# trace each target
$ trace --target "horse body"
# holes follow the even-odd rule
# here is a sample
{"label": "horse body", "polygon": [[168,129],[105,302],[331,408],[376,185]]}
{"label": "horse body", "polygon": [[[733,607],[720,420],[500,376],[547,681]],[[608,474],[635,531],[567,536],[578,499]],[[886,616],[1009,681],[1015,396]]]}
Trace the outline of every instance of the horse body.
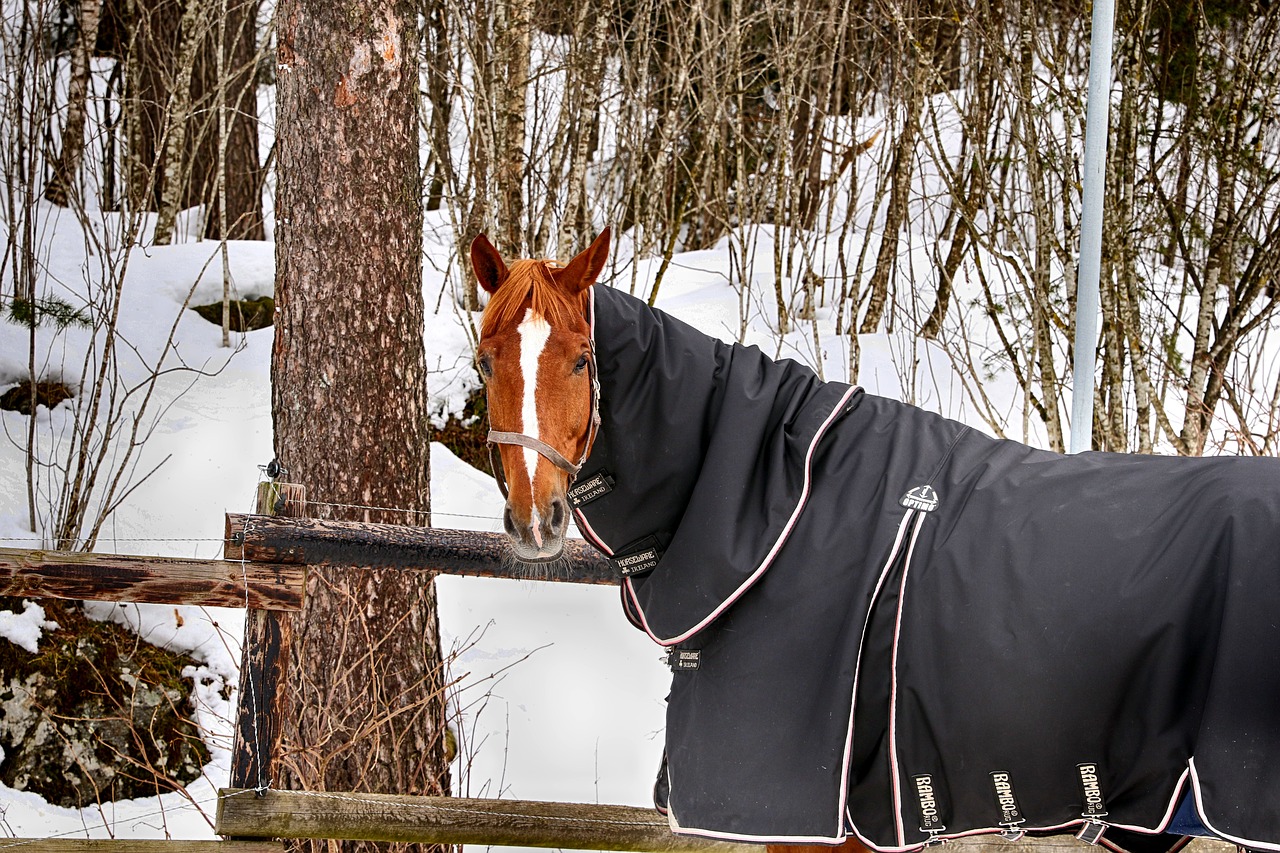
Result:
{"label": "horse body", "polygon": [[[580,317],[593,313],[602,423],[597,435],[588,422],[589,390],[539,384],[540,405],[579,412],[574,437],[592,442],[580,479],[594,485],[575,509],[580,529],[620,566],[627,616],[676,655],[667,729],[667,805],[676,831],[781,844],[864,842],[881,851],[911,851],[931,841],[981,832],[1063,831],[1159,833],[1169,826],[1179,800],[1193,790],[1198,813],[1216,833],[1252,847],[1280,850],[1280,673],[1278,669],[1280,466],[1275,460],[1185,460],[1100,454],[1065,457],[981,436],[961,424],[837,383],[823,383],[799,364],[770,361],[753,348],[725,345],[614,290],[581,291]],[[559,452],[577,450],[564,435]]]}

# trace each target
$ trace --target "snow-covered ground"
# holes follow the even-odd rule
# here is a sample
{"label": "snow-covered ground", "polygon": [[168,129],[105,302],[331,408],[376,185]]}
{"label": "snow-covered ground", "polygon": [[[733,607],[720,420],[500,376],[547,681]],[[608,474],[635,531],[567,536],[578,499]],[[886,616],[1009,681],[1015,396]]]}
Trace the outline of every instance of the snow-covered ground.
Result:
{"label": "snow-covered ground", "polygon": [[[647,805],[661,750],[664,700],[669,677],[658,649],[623,619],[614,589],[555,584],[444,577],[438,580],[443,642],[459,685],[452,703],[460,715],[461,750],[454,774],[456,794]],[[187,310],[176,325],[176,352],[165,364],[198,366],[210,375],[173,374],[160,378],[150,410],[156,424],[137,461],[138,476],[164,461],[105,525],[96,549],[124,553],[211,557],[220,554],[224,511],[250,511],[260,469],[271,457],[269,369],[271,329],[235,336],[232,350],[221,349],[219,329]],[[213,757],[202,779],[181,793],[75,811],[52,806],[33,794],[0,788],[0,836],[211,837],[216,789],[227,783],[231,701],[220,698],[219,687],[236,683],[243,618],[240,611],[190,607],[100,604],[92,614],[127,622],[149,641],[191,652],[203,665],[191,675],[200,721],[208,728]],[[222,274],[216,243],[190,243],[134,250],[123,292],[120,329],[130,348],[120,367],[126,379],[140,379],[157,356],[182,301],[195,284],[193,304],[220,299]],[[459,410],[473,382],[466,315],[458,311],[441,272],[453,262],[443,222],[427,223],[425,285],[430,388],[436,417]],[[964,419],[967,399],[945,354],[908,336],[862,335],[860,382],[872,392],[909,397],[923,405]],[[728,241],[711,249],[677,255],[662,284],[659,306],[714,335],[733,341],[742,325],[739,294],[731,285]],[[432,449],[432,503],[437,526],[497,531],[502,501],[492,481],[435,444]],[[809,322],[781,340],[765,306],[750,304],[745,339],[774,355],[820,364],[829,380],[847,376],[848,338],[834,335],[834,318],[827,308],[817,312],[817,345]],[[2,411],[0,451],[0,546],[37,547],[26,528],[27,503],[21,442],[28,419]],[[48,254],[62,294],[73,303],[91,263],[74,223],[57,223],[51,208]],[[271,293],[274,263],[271,243],[235,243],[230,246],[232,276],[240,295]],[[76,382],[89,332],[73,329],[58,335],[42,331],[38,357],[51,373]],[[12,323],[0,323],[0,393],[26,374],[27,332]],[[38,641],[42,618],[33,608],[0,621],[0,635],[28,647]],[[39,409],[37,427],[45,442],[67,429],[70,403],[51,411]],[[983,390],[1006,406],[1017,402],[1013,383],[996,380]],[[646,293],[657,263],[640,259],[637,280]],[[625,267],[611,269],[619,286],[630,286],[631,272]],[[773,252],[766,235],[755,248],[763,260]],[[618,259],[631,262],[625,234],[619,242]]]}

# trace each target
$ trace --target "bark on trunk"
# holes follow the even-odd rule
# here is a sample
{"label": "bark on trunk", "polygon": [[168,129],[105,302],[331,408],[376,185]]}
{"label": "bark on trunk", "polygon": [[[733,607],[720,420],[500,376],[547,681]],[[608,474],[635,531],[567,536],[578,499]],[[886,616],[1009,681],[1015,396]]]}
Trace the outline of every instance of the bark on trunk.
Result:
{"label": "bark on trunk", "polygon": [[[418,136],[417,7],[405,0],[341,7],[319,0],[285,0],[278,8],[278,64],[277,320],[272,362],[273,416],[277,456],[293,481],[306,485],[311,506],[335,518],[422,525],[429,502],[428,438],[421,274],[422,219]],[[449,788],[435,591],[431,580],[389,570],[313,571],[304,612],[297,618],[289,688],[293,712],[284,725],[284,787],[439,795]],[[370,507],[400,507],[401,511],[377,511]]]}

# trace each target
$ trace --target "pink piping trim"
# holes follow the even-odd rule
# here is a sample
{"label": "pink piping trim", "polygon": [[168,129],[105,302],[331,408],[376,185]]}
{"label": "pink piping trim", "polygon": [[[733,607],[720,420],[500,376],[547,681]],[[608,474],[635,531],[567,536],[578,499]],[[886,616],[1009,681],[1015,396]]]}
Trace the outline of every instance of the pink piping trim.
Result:
{"label": "pink piping trim", "polygon": [[[850,714],[843,760],[837,824],[841,825],[846,816],[848,792],[848,784],[856,707],[857,688],[861,667],[863,650],[871,615],[870,606],[864,619],[855,667]],[[892,549],[880,573],[871,598],[873,603],[877,600],[890,569],[899,552],[914,511],[909,510],[903,517],[898,529]],[[850,817],[849,824],[853,825]]]}
{"label": "pink piping trim", "polygon": [[786,525],[759,567],[728,597],[710,613],[691,628],[676,637],[665,639],[658,637],[650,627],[635,595],[635,591],[629,577],[625,582],[628,593],[635,605],[645,632],[658,644],[666,646],[677,644],[693,636],[713,621],[744,594],[768,568],[789,536],[801,512],[806,504],[811,485],[811,463],[815,448],[827,430],[841,412],[848,399],[858,390],[858,386],[851,386],[834,407],[815,435],[806,452],[804,467],[805,472],[802,493]]}
{"label": "pink piping trim", "polygon": [[896,744],[897,678],[899,644],[905,599],[905,590],[914,549],[922,524],[923,514],[917,514],[906,556],[900,584],[894,631],[891,662],[891,689],[889,703],[889,758],[897,837],[899,844],[905,844],[905,832],[902,815],[902,800],[900,772]]}
{"label": "pink piping trim", "polygon": [[732,840],[763,843],[780,843],[784,844],[807,843],[837,843],[844,840],[845,836],[772,836],[730,833],[682,826],[677,821],[673,812],[668,812],[668,822],[673,834],[704,837],[725,840]]}

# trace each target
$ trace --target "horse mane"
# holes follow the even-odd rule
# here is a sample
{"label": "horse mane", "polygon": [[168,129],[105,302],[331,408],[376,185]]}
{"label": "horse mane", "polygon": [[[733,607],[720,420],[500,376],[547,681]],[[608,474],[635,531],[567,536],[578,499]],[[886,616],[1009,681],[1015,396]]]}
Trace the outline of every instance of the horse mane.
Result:
{"label": "horse mane", "polygon": [[541,317],[552,326],[570,326],[584,319],[588,295],[585,289],[577,294],[569,294],[553,280],[552,269],[558,265],[553,260],[516,260],[509,265],[507,279],[491,297],[482,315],[481,337],[487,337],[504,328],[518,324],[524,319],[526,308],[532,309],[534,315]]}

